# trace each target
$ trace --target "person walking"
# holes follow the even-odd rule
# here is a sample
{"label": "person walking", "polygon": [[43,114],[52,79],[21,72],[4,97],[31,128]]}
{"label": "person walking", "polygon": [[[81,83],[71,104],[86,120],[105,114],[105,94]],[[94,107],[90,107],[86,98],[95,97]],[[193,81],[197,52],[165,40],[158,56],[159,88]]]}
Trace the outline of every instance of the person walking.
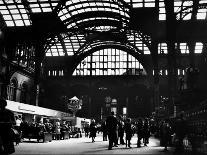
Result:
{"label": "person walking", "polygon": [[115,116],[114,117],[114,112],[112,111],[110,116],[107,117],[106,122],[106,127],[108,135],[109,143],[108,149],[111,150],[112,150],[113,145],[113,143],[116,148],[117,144],[116,146],[117,136],[117,130],[118,122]]}
{"label": "person walking", "polygon": [[12,129],[13,127],[16,123],[15,119],[14,114],[13,112],[7,109],[6,110],[7,102],[5,99],[0,98],[0,154],[4,154],[5,155],[14,153],[15,151],[13,140],[14,133],[12,133]]}

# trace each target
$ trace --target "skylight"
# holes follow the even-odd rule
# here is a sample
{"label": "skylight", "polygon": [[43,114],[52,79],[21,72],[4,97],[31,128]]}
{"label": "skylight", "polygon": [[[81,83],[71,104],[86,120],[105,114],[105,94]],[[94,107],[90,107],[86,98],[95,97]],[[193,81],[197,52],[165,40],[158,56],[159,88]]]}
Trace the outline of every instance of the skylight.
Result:
{"label": "skylight", "polygon": [[15,4],[12,0],[8,1],[2,1],[0,4],[0,13],[2,14],[6,24],[8,27],[15,26],[26,26],[31,25],[31,22],[27,13],[24,7],[21,3],[21,1],[17,1]]}
{"label": "skylight", "polygon": [[[30,13],[48,12],[52,12],[52,11],[55,7],[58,4],[59,0],[27,0],[28,4],[26,7],[23,2],[20,0],[1,0],[0,3],[0,13],[2,14],[6,24],[8,27],[19,26],[28,26],[32,25],[32,23],[29,16],[29,12]],[[27,7],[32,10],[31,11],[31,12],[27,9]]]}
{"label": "skylight", "polygon": [[[90,24],[95,24],[91,26],[96,27],[96,26],[104,28],[103,26],[106,26],[107,23],[111,24],[110,23],[115,21],[122,22],[128,22],[129,20],[129,10],[128,8],[124,8],[124,6],[121,2],[121,1],[108,0],[98,1],[78,0],[70,0],[72,1],[67,1],[65,7],[64,5],[58,13],[58,15],[63,22],[67,25],[67,28],[78,28],[82,25],[85,28],[91,27]],[[97,25],[96,20],[99,24]],[[94,12],[98,12],[96,13],[94,15]],[[108,22],[106,21],[109,20]],[[88,22],[91,21],[90,23]]]}
{"label": "skylight", "polygon": [[[84,35],[78,34],[80,35],[76,35],[70,36],[66,34],[66,36],[64,37],[62,37],[62,42],[61,44],[61,40],[57,38],[57,37],[48,44],[48,48],[46,52],[46,56],[65,56],[66,53],[69,57],[70,56],[74,55],[75,51],[76,53],[82,44],[83,45],[85,41]],[[65,48],[65,52],[64,50]]]}

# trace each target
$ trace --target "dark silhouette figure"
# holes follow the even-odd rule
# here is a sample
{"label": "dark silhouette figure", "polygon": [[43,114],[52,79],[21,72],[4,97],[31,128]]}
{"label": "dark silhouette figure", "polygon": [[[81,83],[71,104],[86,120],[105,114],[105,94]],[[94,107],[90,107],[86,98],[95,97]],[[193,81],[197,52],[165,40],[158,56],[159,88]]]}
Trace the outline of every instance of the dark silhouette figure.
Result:
{"label": "dark silhouette figure", "polygon": [[171,127],[168,121],[169,120],[165,120],[162,125],[161,132],[161,138],[163,143],[164,149],[164,151],[167,151],[167,147],[169,146],[171,139]]}
{"label": "dark silhouette figure", "polygon": [[90,125],[90,137],[92,138],[92,142],[95,142],[96,133],[97,129],[96,127],[95,120],[93,119]]}
{"label": "dark silhouette figure", "polygon": [[118,125],[118,135],[120,140],[120,144],[124,145],[125,143],[123,138],[124,136],[124,122],[121,120],[119,120]]}
{"label": "dark silhouette figure", "polygon": [[103,134],[103,141],[107,141],[107,134],[106,121],[103,121],[101,125],[101,127]]}
{"label": "dark silhouette figure", "polygon": [[107,117],[106,122],[106,126],[109,140],[109,144],[108,149],[111,150],[113,146],[113,143],[115,147],[116,146],[117,138],[117,130],[118,122],[114,115],[114,112],[112,111],[110,116]]}
{"label": "dark silhouette figure", "polygon": [[143,128],[143,140],[144,146],[148,146],[147,145],[149,142],[150,133],[149,128],[149,122],[147,118],[145,118]]}
{"label": "dark silhouette figure", "polygon": [[131,148],[130,143],[131,145],[131,140],[133,133],[132,127],[131,120],[130,118],[127,118],[125,123],[124,128],[126,135],[126,147],[129,146],[127,147]]}
{"label": "dark silhouette figure", "polygon": [[85,137],[88,137],[89,135],[89,124],[85,124],[84,131],[85,133]]}
{"label": "dark silhouette figure", "polygon": [[185,119],[184,120],[184,116],[182,112],[178,117],[175,123],[175,131],[176,137],[178,141],[177,145],[176,143],[176,147],[175,151],[178,152],[182,152],[184,151],[183,140],[187,134],[188,132],[187,123]]}
{"label": "dark silhouette figure", "polygon": [[14,133],[12,131],[12,126],[16,124],[15,119],[13,112],[5,108],[7,105],[7,101],[3,99],[0,99],[0,154],[11,154],[15,152],[15,150],[13,140]]}
{"label": "dark silhouette figure", "polygon": [[143,137],[143,122],[141,118],[140,118],[137,123],[137,128],[136,126],[137,132],[137,136],[138,138],[137,143],[137,147],[141,147],[141,140]]}

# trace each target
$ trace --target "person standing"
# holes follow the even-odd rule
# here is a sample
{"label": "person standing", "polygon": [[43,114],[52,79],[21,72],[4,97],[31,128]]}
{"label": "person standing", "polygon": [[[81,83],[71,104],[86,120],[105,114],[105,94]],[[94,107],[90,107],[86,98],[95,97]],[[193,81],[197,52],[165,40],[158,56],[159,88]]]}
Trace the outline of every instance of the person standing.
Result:
{"label": "person standing", "polygon": [[118,136],[120,140],[120,144],[124,145],[125,143],[123,138],[124,136],[124,122],[121,120],[119,120],[118,123]]}
{"label": "person standing", "polygon": [[131,148],[130,143],[131,145],[131,140],[133,133],[132,127],[131,120],[132,119],[128,118],[127,117],[126,122],[124,126],[124,128],[126,135],[126,147],[129,146],[127,147]]}
{"label": "person standing", "polygon": [[137,147],[141,147],[141,140],[143,137],[143,122],[141,118],[139,118],[139,121],[138,119],[136,130],[137,128],[137,139],[138,137],[137,143]]}
{"label": "person standing", "polygon": [[171,138],[171,127],[168,121],[169,120],[165,120],[163,123],[161,130],[161,137],[164,147],[164,151],[167,151],[167,146],[169,145]]}
{"label": "person standing", "polygon": [[97,128],[96,127],[95,121],[93,118],[90,125],[90,137],[92,138],[92,142],[95,142],[96,132]]}
{"label": "person standing", "polygon": [[143,140],[144,146],[148,146],[147,145],[149,142],[150,133],[149,128],[149,123],[148,118],[145,118],[143,128]]}
{"label": "person standing", "polygon": [[14,114],[13,112],[7,109],[6,110],[7,102],[6,100],[1,98],[0,101],[0,142],[1,140],[0,147],[0,154],[11,154],[15,152],[14,143],[13,144],[12,129],[13,125],[15,125],[16,124]]}
{"label": "person standing", "polygon": [[116,146],[117,136],[117,130],[118,122],[115,116],[114,117],[114,112],[112,111],[110,116],[107,117],[106,122],[106,127],[108,135],[109,143],[108,149],[111,150],[112,150],[113,144],[115,145],[113,146]]}
{"label": "person standing", "polygon": [[60,138],[61,133],[60,129],[61,131],[60,121],[58,119],[55,124],[55,128],[56,140],[60,140],[61,136]]}
{"label": "person standing", "polygon": [[101,125],[101,127],[103,134],[103,141],[107,141],[107,132],[106,125],[106,121],[103,121]]}

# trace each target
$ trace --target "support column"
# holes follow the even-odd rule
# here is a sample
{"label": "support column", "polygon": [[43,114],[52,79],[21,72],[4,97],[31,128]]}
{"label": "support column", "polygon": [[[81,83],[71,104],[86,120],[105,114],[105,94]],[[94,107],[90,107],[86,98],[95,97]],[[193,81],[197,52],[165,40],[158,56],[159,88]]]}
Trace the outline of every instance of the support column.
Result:
{"label": "support column", "polygon": [[165,0],[166,18],[166,37],[168,52],[167,56],[168,62],[168,85],[169,103],[167,108],[168,112],[168,114],[173,114],[174,105],[174,101],[177,93],[177,72],[176,55],[175,48],[176,30],[176,16],[174,12],[174,1],[166,0]]}
{"label": "support column", "polygon": [[158,59],[158,43],[156,41],[152,41],[151,52],[152,50],[151,54],[152,52],[152,57],[154,70],[154,74],[153,89],[153,106],[154,106],[153,108],[155,109],[159,107],[160,105],[160,98],[159,83],[159,74]]}
{"label": "support column", "polygon": [[0,12],[0,97],[2,97],[6,98],[7,96],[7,86],[9,79],[7,77],[6,68],[7,70],[6,58],[6,54],[4,50],[5,45],[4,44],[5,40],[4,42],[4,29],[6,26],[6,25]]}
{"label": "support column", "polygon": [[129,105],[129,99],[127,95],[126,100],[126,109],[127,107],[126,113],[126,117],[128,117]]}
{"label": "support column", "polygon": [[194,68],[195,66],[195,56],[194,52],[195,46],[195,42],[188,42],[187,44],[189,48],[189,52],[190,62],[190,66],[188,66]]}
{"label": "support column", "polygon": [[89,102],[89,117],[90,119],[92,115],[91,114],[91,109],[92,111],[91,107],[92,109],[91,102],[91,97],[90,95],[88,100]]}
{"label": "support column", "polygon": [[40,84],[41,68],[41,64],[44,57],[44,53],[42,43],[41,41],[37,41],[35,47],[35,71],[34,82],[35,96],[36,94],[35,99],[35,105],[38,106],[39,106],[39,100]]}
{"label": "support column", "polygon": [[[158,54],[158,42],[155,34],[154,36],[153,34],[152,39],[151,45],[150,49],[152,57],[153,67],[154,71],[153,80],[153,96],[152,103],[153,101],[152,111],[155,111],[160,105],[160,96],[159,79],[159,68],[158,63],[159,59]],[[159,0],[155,0],[156,15],[157,19],[155,20],[159,21]],[[155,26],[154,24],[154,28],[157,29],[158,27],[157,23]]]}

